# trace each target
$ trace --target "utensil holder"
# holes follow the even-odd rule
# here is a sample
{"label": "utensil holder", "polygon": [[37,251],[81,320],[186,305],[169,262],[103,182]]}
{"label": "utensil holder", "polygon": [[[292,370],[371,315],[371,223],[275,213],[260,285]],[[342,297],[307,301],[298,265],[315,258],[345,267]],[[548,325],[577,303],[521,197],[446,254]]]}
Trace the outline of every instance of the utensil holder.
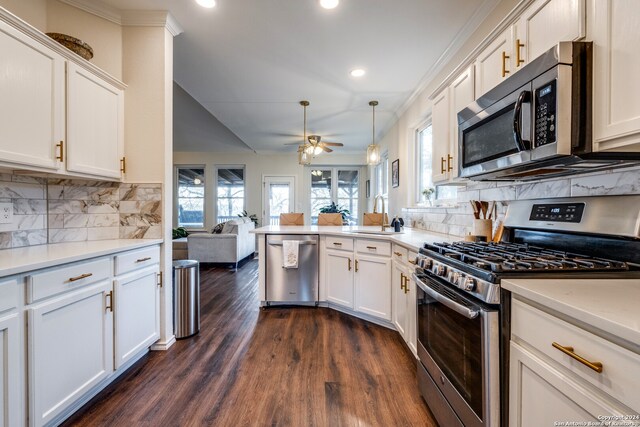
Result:
{"label": "utensil holder", "polygon": [[474,219],[473,223],[472,232],[473,235],[486,236],[487,241],[491,241],[492,237],[492,219]]}

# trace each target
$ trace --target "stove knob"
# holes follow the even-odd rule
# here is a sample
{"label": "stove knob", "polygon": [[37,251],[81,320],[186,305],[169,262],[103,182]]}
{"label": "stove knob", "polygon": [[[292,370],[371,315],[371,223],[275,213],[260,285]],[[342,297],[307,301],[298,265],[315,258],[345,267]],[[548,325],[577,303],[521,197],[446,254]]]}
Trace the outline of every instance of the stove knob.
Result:
{"label": "stove knob", "polygon": [[424,269],[427,270],[427,269],[431,269],[432,264],[432,260],[427,258],[423,258],[419,260],[419,266]]}
{"label": "stove knob", "polygon": [[455,285],[456,285],[458,280],[459,280],[460,274],[459,272],[455,271],[449,271],[447,275],[447,280],[451,283]]}
{"label": "stove knob", "polygon": [[463,289],[467,291],[472,291],[475,289],[476,285],[475,279],[471,278],[472,277],[467,277],[464,281],[463,285]]}
{"label": "stove knob", "polygon": [[438,264],[432,267],[432,271],[435,275],[440,276],[444,276],[446,272],[446,268],[442,265]]}

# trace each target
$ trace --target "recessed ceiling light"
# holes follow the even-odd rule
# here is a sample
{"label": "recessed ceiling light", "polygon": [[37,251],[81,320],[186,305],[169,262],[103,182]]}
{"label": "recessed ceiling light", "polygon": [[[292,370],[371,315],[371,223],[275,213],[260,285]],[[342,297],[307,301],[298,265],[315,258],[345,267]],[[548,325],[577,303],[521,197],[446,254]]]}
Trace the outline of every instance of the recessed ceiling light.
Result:
{"label": "recessed ceiling light", "polygon": [[350,75],[353,77],[361,77],[365,75],[365,70],[363,69],[358,68],[350,71]]}
{"label": "recessed ceiling light", "polygon": [[207,8],[211,8],[215,7],[216,3],[216,1],[214,0],[196,0],[197,3],[201,6]]}
{"label": "recessed ceiling light", "polygon": [[339,2],[339,0],[320,0],[320,6],[326,9],[332,9],[338,6]]}

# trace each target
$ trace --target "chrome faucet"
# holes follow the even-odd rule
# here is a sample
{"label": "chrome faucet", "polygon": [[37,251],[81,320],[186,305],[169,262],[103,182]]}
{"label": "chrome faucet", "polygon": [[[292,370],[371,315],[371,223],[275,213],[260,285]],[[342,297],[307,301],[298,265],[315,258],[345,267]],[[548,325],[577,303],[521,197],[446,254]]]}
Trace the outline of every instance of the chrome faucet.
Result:
{"label": "chrome faucet", "polygon": [[381,228],[382,232],[384,232],[386,228],[391,226],[387,223],[385,223],[385,204],[383,196],[379,194],[375,196],[374,201],[373,213],[377,213],[377,209],[378,199],[382,200],[381,201],[382,207],[382,213]]}

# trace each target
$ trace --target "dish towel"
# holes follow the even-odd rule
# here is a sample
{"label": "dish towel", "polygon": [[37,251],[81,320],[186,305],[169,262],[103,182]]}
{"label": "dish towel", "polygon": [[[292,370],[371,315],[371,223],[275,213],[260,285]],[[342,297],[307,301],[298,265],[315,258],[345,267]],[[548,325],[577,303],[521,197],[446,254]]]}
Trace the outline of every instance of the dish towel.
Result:
{"label": "dish towel", "polygon": [[297,269],[298,265],[299,247],[300,241],[296,240],[283,240],[283,268]]}

